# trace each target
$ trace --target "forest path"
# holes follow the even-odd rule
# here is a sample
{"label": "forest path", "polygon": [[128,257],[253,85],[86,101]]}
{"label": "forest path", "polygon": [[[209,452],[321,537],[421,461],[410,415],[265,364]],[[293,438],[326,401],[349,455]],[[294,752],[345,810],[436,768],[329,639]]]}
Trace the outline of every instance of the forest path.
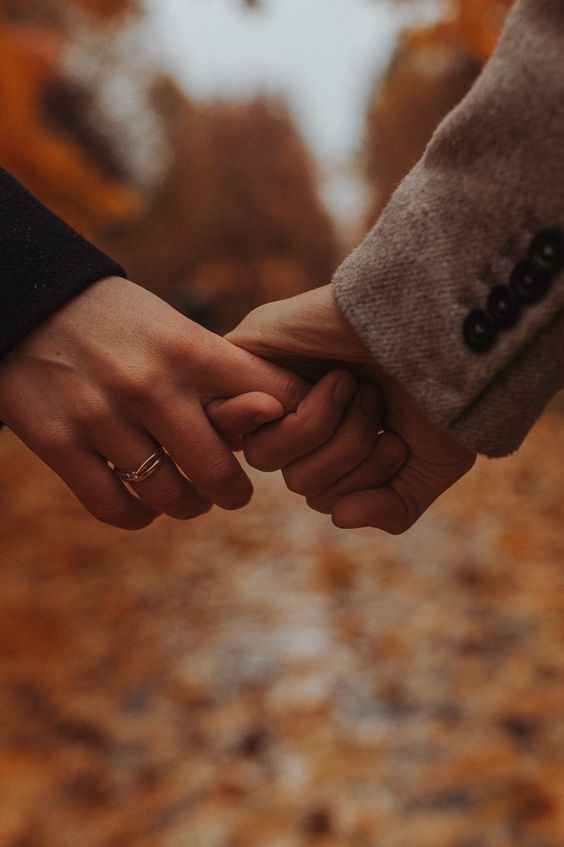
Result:
{"label": "forest path", "polygon": [[90,519],[55,478],[8,433],[2,435],[0,650],[0,847],[385,847],[561,847],[564,843],[564,429],[561,415],[547,413],[520,454],[502,462],[483,462],[409,534],[395,539],[373,531],[338,533],[326,518],[305,511],[299,498],[285,492],[279,479],[257,475],[256,503],[241,513],[214,512],[189,526],[166,520],[135,536],[105,528]]}

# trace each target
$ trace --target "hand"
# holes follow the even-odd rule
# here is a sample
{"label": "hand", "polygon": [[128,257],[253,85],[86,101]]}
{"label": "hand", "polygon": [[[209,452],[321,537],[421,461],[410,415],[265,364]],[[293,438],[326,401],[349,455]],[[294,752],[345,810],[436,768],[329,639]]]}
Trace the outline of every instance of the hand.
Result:
{"label": "hand", "polygon": [[[383,468],[382,456],[377,451],[321,494],[308,498],[309,505],[319,511],[332,514],[333,522],[340,528],[377,527],[398,535],[412,526],[434,501],[473,466],[476,456],[447,430],[437,428],[431,424],[403,386],[383,372],[342,314],[335,301],[332,286],[327,286],[287,300],[263,306],[252,312],[228,338],[233,343],[255,354],[287,364],[293,360],[297,368],[324,360],[344,362],[364,379],[370,379],[382,388],[385,400],[385,431],[397,434],[409,446],[410,456],[390,483],[382,486]],[[247,439],[246,452],[252,464],[255,446],[261,439],[260,433]]]}
{"label": "hand", "polygon": [[403,441],[394,433],[381,433],[384,407],[381,392],[373,385],[366,383],[358,386],[356,379],[347,371],[337,370],[328,373],[315,384],[295,412],[260,428],[256,433],[242,432],[233,419],[233,400],[218,400],[207,406],[207,413],[217,426],[224,431],[249,436],[243,440],[247,461],[254,467],[265,472],[281,470],[288,488],[312,501],[321,498],[325,500],[342,479],[370,459],[371,481],[372,486],[383,486],[395,476],[407,458],[409,451]]}
{"label": "hand", "polygon": [[[100,521],[130,530],[149,525],[161,512],[184,520],[206,512],[214,503],[228,510],[244,506],[253,492],[250,481],[205,414],[205,406],[215,398],[234,398],[227,407],[243,433],[294,410],[307,392],[308,385],[298,377],[253,356],[188,320],[155,296],[126,280],[114,278],[95,283],[29,334],[0,363],[0,418],[67,483],[82,503]],[[168,454],[155,475],[135,485],[135,498],[108,466],[107,461],[119,468],[135,469],[162,444]]]}

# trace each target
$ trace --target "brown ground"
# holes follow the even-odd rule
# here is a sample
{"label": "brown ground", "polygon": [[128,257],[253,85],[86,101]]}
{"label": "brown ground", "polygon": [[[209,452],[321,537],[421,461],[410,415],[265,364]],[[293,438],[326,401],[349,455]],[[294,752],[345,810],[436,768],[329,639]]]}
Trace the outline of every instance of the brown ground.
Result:
{"label": "brown ground", "polygon": [[5,432],[1,437],[2,587],[0,602],[0,847],[517,847],[564,846],[564,430],[561,416],[548,414],[518,457],[502,462],[484,462],[412,532],[396,540],[375,532],[337,533],[324,518],[309,513],[272,478],[258,478],[256,505],[237,515],[217,512],[190,526],[164,522],[136,537],[102,528],[81,511],[58,481]]}

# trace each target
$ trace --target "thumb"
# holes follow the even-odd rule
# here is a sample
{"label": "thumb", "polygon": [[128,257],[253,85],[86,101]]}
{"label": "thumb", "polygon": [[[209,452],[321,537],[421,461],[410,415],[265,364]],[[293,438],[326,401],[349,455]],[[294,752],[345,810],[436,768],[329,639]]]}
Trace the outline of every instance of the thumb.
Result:
{"label": "thumb", "polygon": [[257,355],[276,360],[327,360],[345,362],[373,362],[370,353],[345,319],[336,302],[333,287],[329,285],[309,291],[288,299],[260,306],[248,315],[235,330],[226,336],[230,342]]}
{"label": "thumb", "polygon": [[229,399],[218,399],[211,402],[205,409],[210,421],[224,433],[237,436],[245,436],[253,433],[262,426],[280,419],[285,415],[284,407],[280,401],[270,395],[259,392],[251,392]]}
{"label": "thumb", "polygon": [[[262,395],[262,401],[255,396],[250,405],[259,412],[263,410],[264,398],[268,396],[281,404],[285,413],[290,413],[296,410],[300,403],[309,392],[311,385],[292,369],[285,368],[258,355],[253,354],[232,344],[228,344],[232,352],[226,361],[227,367],[215,374],[214,389],[211,399],[235,398],[241,395],[258,394]],[[248,402],[241,407],[236,407],[239,411],[250,408]],[[258,408],[251,405],[258,402]]]}

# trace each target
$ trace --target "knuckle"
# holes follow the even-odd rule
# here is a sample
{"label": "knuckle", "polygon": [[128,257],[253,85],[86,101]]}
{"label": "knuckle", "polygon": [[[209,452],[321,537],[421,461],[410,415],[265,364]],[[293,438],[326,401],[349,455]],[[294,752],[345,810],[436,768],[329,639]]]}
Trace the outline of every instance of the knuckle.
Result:
{"label": "knuckle", "polygon": [[335,428],[335,422],[331,415],[326,414],[319,415],[314,418],[310,418],[304,421],[304,436],[308,443],[315,447],[323,445],[330,439],[334,432]]}
{"label": "knuckle", "polygon": [[111,377],[111,381],[113,392],[133,405],[138,404],[145,406],[152,400],[162,382],[162,374],[157,373],[153,366],[145,365],[129,369],[124,368],[115,370]]}
{"label": "knuckle", "polygon": [[41,428],[35,435],[33,440],[32,449],[42,457],[56,460],[60,457],[65,457],[72,451],[76,450],[77,444],[77,439],[73,431],[66,425],[59,423],[52,422],[42,424]]}
{"label": "knuckle", "polygon": [[74,414],[74,422],[77,429],[90,433],[98,431],[111,417],[111,411],[108,404],[101,400],[93,400],[83,404]]}
{"label": "knuckle", "polygon": [[214,347],[207,335],[199,335],[198,338],[197,350],[191,332],[179,332],[175,331],[170,333],[166,339],[165,346],[165,354],[168,362],[175,368],[185,368],[188,361],[193,362],[197,356],[198,359],[208,361],[209,357],[213,355],[214,351]]}

